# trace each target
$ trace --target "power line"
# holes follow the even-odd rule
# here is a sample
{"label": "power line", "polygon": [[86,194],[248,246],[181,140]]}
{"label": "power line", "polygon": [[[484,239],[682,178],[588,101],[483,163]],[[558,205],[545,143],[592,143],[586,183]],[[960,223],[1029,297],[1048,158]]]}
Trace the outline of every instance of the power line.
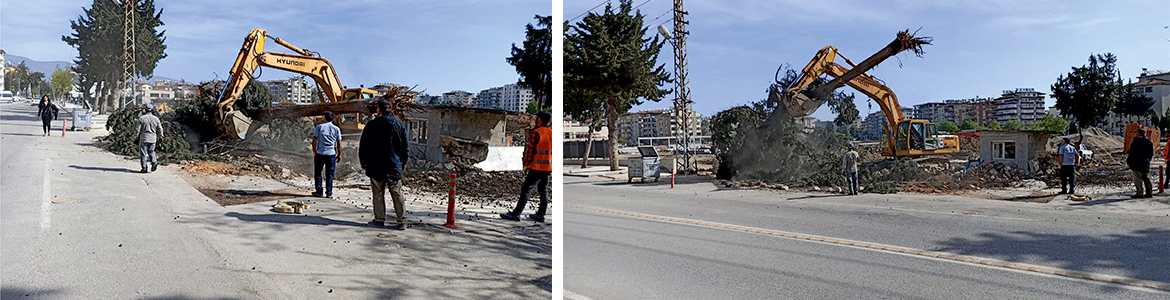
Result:
{"label": "power line", "polygon": [[646,0],[646,1],[641,4],[640,4],[637,6],[633,7],[634,10],[635,8],[635,10],[644,5],[648,3],[653,0]]}
{"label": "power line", "polygon": [[603,0],[602,2],[592,8],[577,16],[567,21],[571,22],[587,14],[593,10],[601,6],[601,5],[609,3],[609,0]]}

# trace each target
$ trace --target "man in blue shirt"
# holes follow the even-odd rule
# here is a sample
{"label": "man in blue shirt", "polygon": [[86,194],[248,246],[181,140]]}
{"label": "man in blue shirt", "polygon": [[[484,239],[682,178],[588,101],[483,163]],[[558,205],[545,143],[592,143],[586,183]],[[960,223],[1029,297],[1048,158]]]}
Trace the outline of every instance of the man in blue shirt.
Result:
{"label": "man in blue shirt", "polygon": [[324,168],[325,174],[326,188],[324,191],[324,197],[328,198],[332,196],[333,179],[335,171],[336,162],[340,160],[341,148],[340,142],[341,138],[340,129],[332,123],[335,116],[334,113],[327,111],[324,115],[325,122],[317,125],[312,135],[313,139],[315,182],[315,191],[312,195],[316,197],[322,197],[322,172]]}
{"label": "man in blue shirt", "polygon": [[[1069,138],[1063,138],[1063,142],[1058,148],[1058,153],[1061,158],[1060,178],[1062,187],[1061,194],[1075,194],[1075,169],[1078,164],[1079,166],[1079,152],[1071,143]],[[1065,190],[1066,184],[1070,188]]]}

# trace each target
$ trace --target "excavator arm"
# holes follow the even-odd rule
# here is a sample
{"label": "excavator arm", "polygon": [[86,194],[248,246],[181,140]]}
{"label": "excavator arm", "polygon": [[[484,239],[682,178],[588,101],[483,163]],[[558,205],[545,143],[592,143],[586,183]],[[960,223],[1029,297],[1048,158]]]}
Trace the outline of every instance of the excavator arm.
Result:
{"label": "excavator arm", "polygon": [[[927,120],[909,120],[903,114],[895,93],[876,78],[865,72],[891,56],[905,50],[911,50],[921,55],[920,46],[930,42],[929,38],[915,38],[906,31],[899,32],[896,39],[880,51],[858,65],[845,58],[851,69],[833,61],[839,55],[835,47],[829,46],[822,48],[802,71],[801,76],[791,87],[769,96],[782,102],[790,117],[803,117],[811,114],[828,99],[833,91],[843,85],[848,85],[876,101],[886,117],[887,122],[883,128],[886,133],[888,143],[883,153],[894,156],[940,154],[958,152],[958,137],[937,135]],[[826,74],[834,79],[811,90],[805,91],[817,78]],[[920,137],[916,146],[903,145],[911,136]],[[907,127],[900,130],[898,126]]]}
{"label": "excavator arm", "polygon": [[[253,121],[252,117],[244,112],[233,109],[234,103],[238,100],[249,81],[253,79],[252,75],[258,67],[269,67],[310,76],[321,89],[321,93],[317,96],[321,102],[334,103],[344,101],[342,86],[331,63],[325,59],[314,55],[306,49],[298,48],[278,38],[268,36],[264,29],[254,29],[246,37],[242,48],[231,70],[231,76],[220,95],[216,115],[217,127],[221,133],[237,138],[244,139],[264,123]],[[270,39],[296,53],[292,54],[269,52],[265,50],[265,39]],[[289,117],[308,116],[314,114],[315,109],[304,108],[295,110],[286,110],[280,117]],[[338,111],[335,113],[358,112],[360,111]],[[259,117],[267,119],[271,114]],[[351,97],[360,99],[369,97]],[[362,112],[367,111],[362,105]]]}

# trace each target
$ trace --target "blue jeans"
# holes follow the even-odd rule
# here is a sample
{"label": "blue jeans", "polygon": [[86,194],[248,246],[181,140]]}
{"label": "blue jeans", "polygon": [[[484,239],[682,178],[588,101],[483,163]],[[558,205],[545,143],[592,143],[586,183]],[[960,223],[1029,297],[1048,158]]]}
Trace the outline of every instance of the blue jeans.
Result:
{"label": "blue jeans", "polygon": [[858,193],[858,181],[857,172],[846,172],[846,177],[848,188],[848,193],[851,195]]}
{"label": "blue jeans", "polygon": [[332,192],[335,169],[336,159],[336,155],[329,155],[315,154],[314,159],[315,189],[317,194],[322,194],[322,172],[324,168],[325,173],[326,189],[324,195],[331,196]]}
{"label": "blue jeans", "polygon": [[[157,164],[156,143],[152,143],[140,142],[139,145],[141,156],[141,162],[142,170],[149,170],[150,164]],[[149,159],[149,165],[148,162],[148,157]]]}

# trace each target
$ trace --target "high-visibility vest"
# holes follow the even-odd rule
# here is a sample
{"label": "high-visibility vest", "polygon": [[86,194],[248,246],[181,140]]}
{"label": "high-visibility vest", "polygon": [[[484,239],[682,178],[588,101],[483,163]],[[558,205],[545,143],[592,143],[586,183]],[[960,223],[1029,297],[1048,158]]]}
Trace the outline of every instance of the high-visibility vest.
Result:
{"label": "high-visibility vest", "polygon": [[533,154],[531,163],[528,167],[530,170],[552,172],[552,135],[551,128],[542,126],[534,130],[534,133],[539,137],[537,143],[533,147]]}

